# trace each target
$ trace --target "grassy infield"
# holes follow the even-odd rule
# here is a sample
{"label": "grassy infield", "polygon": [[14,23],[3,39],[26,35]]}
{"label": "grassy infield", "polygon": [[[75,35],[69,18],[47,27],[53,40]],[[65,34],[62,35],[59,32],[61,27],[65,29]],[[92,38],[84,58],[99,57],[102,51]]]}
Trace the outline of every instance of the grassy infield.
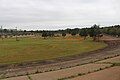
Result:
{"label": "grassy infield", "polygon": [[86,40],[80,40],[80,38],[75,39],[73,38],[65,38],[67,39],[61,38],[49,38],[45,40],[42,38],[20,38],[19,37],[20,41],[15,41],[15,39],[8,39],[0,40],[0,64],[4,64],[17,63],[25,62],[29,61],[42,60],[55,58],[59,57],[63,57],[72,55],[79,54],[91,51],[107,46],[105,43],[97,42],[93,42],[90,38]]}

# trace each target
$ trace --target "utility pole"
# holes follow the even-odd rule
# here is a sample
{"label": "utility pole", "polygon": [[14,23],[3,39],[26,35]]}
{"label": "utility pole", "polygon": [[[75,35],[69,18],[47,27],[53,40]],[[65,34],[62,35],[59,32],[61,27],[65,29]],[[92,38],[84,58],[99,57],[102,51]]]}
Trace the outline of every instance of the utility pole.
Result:
{"label": "utility pole", "polygon": [[16,29],[16,41],[18,41],[17,32],[17,26]]}
{"label": "utility pole", "polygon": [[1,38],[3,41],[3,27],[1,25]]}

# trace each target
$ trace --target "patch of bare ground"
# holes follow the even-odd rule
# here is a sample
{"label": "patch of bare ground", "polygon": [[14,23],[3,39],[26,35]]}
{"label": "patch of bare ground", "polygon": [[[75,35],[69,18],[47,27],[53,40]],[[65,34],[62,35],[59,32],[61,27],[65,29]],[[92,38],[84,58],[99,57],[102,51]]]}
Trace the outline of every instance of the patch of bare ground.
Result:
{"label": "patch of bare ground", "polygon": [[97,70],[100,68],[103,68],[111,66],[111,64],[87,64],[85,65],[79,66],[71,68],[64,69],[50,72],[38,74],[31,75],[29,76],[33,79],[31,80],[56,80],[60,78],[72,75],[80,73],[87,73],[92,71]]}
{"label": "patch of bare ground", "polygon": [[82,40],[82,38],[56,38],[53,40]]}
{"label": "patch of bare ground", "polygon": [[118,66],[114,66],[116,67],[113,67],[103,70],[96,72],[85,75],[74,78],[70,79],[67,80],[120,80],[120,67]]}
{"label": "patch of bare ground", "polygon": [[22,76],[20,77],[16,77],[4,79],[2,80],[28,80],[30,79],[26,76]]}
{"label": "patch of bare ground", "polygon": [[98,63],[120,63],[120,56],[119,56],[117,57],[116,57],[104,60],[97,62]]}
{"label": "patch of bare ground", "polygon": [[[37,74],[29,75],[31,79],[32,80],[56,80],[60,78],[72,75],[76,75],[75,74],[77,75],[79,73],[86,73],[91,72],[97,70],[99,70],[101,67],[101,69],[106,67],[110,67],[112,65],[110,64],[87,64],[85,65],[79,66],[65,69],[54,71],[50,72],[42,73]],[[26,77],[27,76],[23,77],[19,77],[4,79],[5,80],[27,80]]]}
{"label": "patch of bare ground", "polygon": [[99,39],[102,40],[120,40],[120,39],[112,36],[106,35],[102,35],[104,36]]}

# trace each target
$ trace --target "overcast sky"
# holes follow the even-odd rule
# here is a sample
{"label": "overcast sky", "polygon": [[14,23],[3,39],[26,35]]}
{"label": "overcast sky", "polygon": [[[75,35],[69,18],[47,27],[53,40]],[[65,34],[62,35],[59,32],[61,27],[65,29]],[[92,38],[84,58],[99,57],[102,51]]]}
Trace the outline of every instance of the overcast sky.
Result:
{"label": "overcast sky", "polygon": [[82,26],[83,27],[90,26],[94,24],[99,24],[103,26],[118,24],[120,23],[120,0],[0,0],[0,25],[3,25],[3,27],[8,28],[13,28],[16,26],[20,29],[58,29],[73,28],[77,26],[78,27]]}

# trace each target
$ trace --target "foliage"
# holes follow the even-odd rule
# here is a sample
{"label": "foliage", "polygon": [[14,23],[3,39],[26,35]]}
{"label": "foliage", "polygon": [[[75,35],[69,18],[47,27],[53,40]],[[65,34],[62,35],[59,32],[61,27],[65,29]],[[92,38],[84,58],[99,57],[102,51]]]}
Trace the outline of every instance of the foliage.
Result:
{"label": "foliage", "polygon": [[88,35],[87,30],[88,29],[83,28],[82,30],[81,28],[79,35],[82,37],[84,37],[84,41]]}
{"label": "foliage", "polygon": [[[117,37],[120,37],[120,25],[117,25],[105,27],[100,28],[100,26],[95,24],[96,25],[94,25],[90,28],[85,28],[85,31],[83,27],[82,29],[76,28],[72,29],[68,28],[64,30],[50,30],[52,31],[46,30],[38,30],[32,31],[34,30],[29,31],[25,30],[18,30],[17,33],[18,37],[20,35],[26,35],[37,34],[41,35],[41,33],[44,38],[50,36],[48,37],[52,37],[56,34],[64,34],[62,33],[68,34],[72,34],[70,35],[75,36],[77,34],[81,35],[79,36],[84,36],[84,38],[86,34],[87,34],[95,39],[96,39],[96,36],[100,34],[106,34]],[[0,37],[2,33],[6,34],[7,35],[14,35],[15,37],[16,33],[16,30],[14,29],[0,29]]]}
{"label": "foliage", "polygon": [[42,34],[42,38],[43,36],[45,40],[48,35],[47,32],[43,32]]}
{"label": "foliage", "polygon": [[71,31],[71,35],[74,36],[77,34],[74,30],[72,33]]}
{"label": "foliage", "polygon": [[95,25],[97,24],[93,25],[89,30],[89,34],[91,38],[92,36],[94,40],[98,39],[96,38],[100,36],[98,35],[101,34],[100,28],[99,25]]}
{"label": "foliage", "polygon": [[66,33],[62,33],[62,36],[65,37],[66,35]]}

